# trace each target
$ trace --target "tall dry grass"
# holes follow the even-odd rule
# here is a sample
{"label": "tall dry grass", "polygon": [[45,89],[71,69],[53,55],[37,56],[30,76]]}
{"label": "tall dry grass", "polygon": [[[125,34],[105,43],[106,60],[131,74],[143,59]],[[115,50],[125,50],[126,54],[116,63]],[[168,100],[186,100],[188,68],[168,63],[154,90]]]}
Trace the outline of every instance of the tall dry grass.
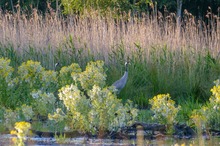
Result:
{"label": "tall dry grass", "polygon": [[181,27],[176,25],[176,18],[174,14],[171,14],[165,17],[160,13],[155,17],[147,15],[144,15],[140,18],[136,17],[132,17],[128,15],[124,16],[120,16],[116,19],[111,18],[111,14],[106,17],[99,16],[98,12],[93,12],[84,17],[78,16],[70,16],[66,18],[62,17],[57,18],[55,15],[47,14],[45,17],[37,13],[37,10],[33,10],[32,15],[28,16],[25,14],[20,14],[18,13],[14,15],[8,13],[4,14],[0,13],[0,41],[1,45],[6,46],[10,44],[18,51],[31,47],[43,52],[49,45],[52,51],[63,47],[70,36],[72,36],[74,44],[76,48],[83,48],[90,49],[91,52],[96,53],[100,53],[104,55],[107,60],[108,54],[114,47],[123,42],[125,50],[127,54],[136,49],[135,43],[138,43],[143,49],[149,59],[151,46],[158,47],[162,47],[166,46],[169,50],[193,52],[203,52],[209,50],[212,55],[216,56],[219,54],[220,42],[220,22],[219,17],[209,14],[207,20],[208,24],[201,20],[197,20],[189,13],[185,11]]}
{"label": "tall dry grass", "polygon": [[108,84],[110,84],[120,77],[123,73],[123,63],[127,57],[131,58],[132,64],[129,70],[129,79],[125,88],[119,96],[126,99],[130,98],[143,107],[148,103],[147,99],[158,93],[170,93],[173,99],[181,97],[191,96],[197,98],[208,99],[209,91],[213,81],[220,75],[220,18],[209,12],[205,21],[198,20],[188,12],[186,10],[182,19],[181,24],[177,24],[176,15],[171,13],[165,16],[159,12],[152,15],[132,16],[129,14],[117,15],[116,18],[114,13],[110,13],[105,16],[100,15],[97,11],[90,12],[82,16],[63,16],[57,17],[53,13],[42,15],[37,12],[37,10],[33,10],[31,15],[22,14],[18,13],[13,15],[8,13],[4,14],[0,12],[0,45],[1,49],[8,48],[6,53],[0,49],[0,56],[6,56],[19,62],[29,59],[38,60],[47,68],[53,68],[56,62],[60,61],[62,65],[67,65],[74,61],[81,63],[86,60],[97,59],[104,59],[109,68],[108,71]]}

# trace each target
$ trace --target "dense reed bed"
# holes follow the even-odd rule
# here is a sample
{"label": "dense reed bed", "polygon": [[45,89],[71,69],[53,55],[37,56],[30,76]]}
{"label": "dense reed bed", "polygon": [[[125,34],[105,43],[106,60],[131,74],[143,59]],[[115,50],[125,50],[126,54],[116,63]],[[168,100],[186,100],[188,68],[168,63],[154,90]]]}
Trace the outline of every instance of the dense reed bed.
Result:
{"label": "dense reed bed", "polygon": [[53,13],[42,15],[37,12],[37,10],[33,10],[31,15],[22,14],[18,13],[13,15],[8,13],[4,14],[0,12],[0,48],[1,46],[0,56],[10,58],[14,67],[29,59],[40,61],[45,68],[53,69],[56,62],[60,62],[62,66],[75,62],[79,63],[83,68],[88,60],[94,60],[101,59],[105,61],[107,68],[108,84],[110,84],[120,77],[123,73],[123,65],[125,60],[130,59],[131,64],[129,68],[129,77],[127,85],[119,96],[124,99],[131,99],[140,105],[140,107],[146,107],[149,98],[158,93],[170,93],[173,99],[181,102],[187,99],[191,100],[192,98],[196,100],[203,101],[208,100],[213,81],[220,77],[220,18],[210,13],[207,14],[207,19],[204,21],[195,19],[189,12],[185,11],[180,25],[177,21],[175,14],[169,14],[164,16],[159,12],[152,15],[143,14],[139,16],[129,14],[125,14],[115,17],[114,13],[110,13],[104,17],[95,11],[82,16],[75,15],[73,16],[63,16],[57,17]]}

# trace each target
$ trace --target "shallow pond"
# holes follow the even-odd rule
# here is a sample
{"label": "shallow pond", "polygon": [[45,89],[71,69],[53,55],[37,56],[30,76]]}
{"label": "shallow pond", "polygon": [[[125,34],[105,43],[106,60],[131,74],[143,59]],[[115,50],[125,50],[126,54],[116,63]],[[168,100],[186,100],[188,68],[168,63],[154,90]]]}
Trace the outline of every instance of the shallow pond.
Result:
{"label": "shallow pond", "polygon": [[[219,146],[220,144],[220,137],[215,137],[213,136],[208,139],[205,137],[196,138],[188,139],[176,139],[172,137],[162,137],[152,140],[147,140],[143,138],[144,137],[140,135],[135,139],[130,140],[126,139],[122,140],[116,139],[97,139],[81,137],[75,138],[59,138],[61,139],[49,138],[29,137],[27,138],[26,145],[29,146],[53,145],[56,146],[65,145],[63,146],[72,145],[80,146],[83,145],[90,145],[97,146],[95,145],[110,146],[118,145],[121,146],[133,146],[137,145],[142,146]],[[3,146],[13,145],[12,138],[14,137],[8,134],[2,134],[4,135],[0,135],[0,145]]]}

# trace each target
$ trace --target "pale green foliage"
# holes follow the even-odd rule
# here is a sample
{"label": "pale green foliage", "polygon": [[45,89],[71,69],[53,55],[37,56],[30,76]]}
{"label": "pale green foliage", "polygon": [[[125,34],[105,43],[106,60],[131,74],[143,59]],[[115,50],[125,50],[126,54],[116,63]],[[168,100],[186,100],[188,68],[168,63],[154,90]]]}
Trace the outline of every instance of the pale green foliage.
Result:
{"label": "pale green foliage", "polygon": [[89,95],[91,102],[91,107],[92,107],[89,113],[89,119],[94,128],[98,128],[99,129],[94,129],[95,131],[101,129],[106,129],[114,131],[118,130],[119,127],[123,127],[127,125],[131,125],[134,121],[136,117],[138,112],[136,108],[133,108],[132,102],[128,101],[124,106],[121,101],[121,100],[116,97],[116,95],[106,88],[103,89],[98,86],[94,85],[92,90],[90,90],[88,95]]}
{"label": "pale green foliage", "polygon": [[15,124],[18,119],[19,114],[18,113],[17,111],[14,111],[10,109],[6,109],[4,113],[4,124],[6,128],[10,130],[13,129],[13,125]]}
{"label": "pale green foliage", "polygon": [[156,96],[155,96],[151,99],[149,101],[150,104],[152,105],[151,110],[154,114],[153,118],[159,121],[160,123],[165,124],[173,124],[175,121],[175,117],[176,119],[177,114],[181,107],[180,106],[176,107],[175,108],[175,103],[171,98],[169,94],[160,94]]}
{"label": "pale green foliage", "polygon": [[86,70],[80,74],[79,75],[79,81],[81,86],[84,90],[88,90],[92,89],[93,85],[96,85],[102,88],[105,86],[106,82],[105,83],[106,79],[106,76],[105,71],[103,67],[104,66],[104,62],[102,61],[98,61],[94,62],[89,62],[86,67]]}
{"label": "pale green foliage", "polygon": [[1,81],[0,86],[0,104],[4,104],[3,105],[7,102],[8,99],[7,99],[9,92],[8,94],[9,90],[8,92],[8,87],[11,83],[12,79],[12,75],[14,70],[9,64],[10,64],[10,60],[5,58],[0,58],[0,83]]}
{"label": "pale green foliage", "polygon": [[[13,68],[5,66],[4,64],[4,68],[3,68],[1,73],[6,72],[11,75],[12,74],[15,76],[11,77],[10,78],[10,79],[7,84],[4,84],[4,88],[2,83],[2,87],[0,89],[4,91],[5,92],[0,92],[1,101],[4,106],[11,108],[16,108],[16,106],[20,106],[24,104],[30,105],[33,100],[33,99],[30,94],[36,90],[39,90],[43,92],[52,93],[57,91],[58,89],[58,83],[57,72],[51,70],[47,70],[41,66],[40,62],[37,62],[30,60],[26,62],[24,62],[18,67],[17,72],[12,73],[13,69]],[[7,64],[9,64],[9,60],[7,60]],[[9,68],[8,72],[7,68]],[[7,101],[10,100],[10,102]],[[9,72],[10,69],[10,73]]]}
{"label": "pale green foliage", "polygon": [[[70,85],[68,85],[60,89],[60,93],[59,94],[60,100],[62,100],[68,111],[69,114],[70,112],[69,118],[71,119],[71,123],[69,124],[72,124],[76,130],[78,129],[83,132],[88,131],[90,130],[88,117],[88,113],[90,109],[89,101],[86,97],[78,88],[78,87],[72,84]],[[71,128],[71,125],[70,126]]]}
{"label": "pale green foliage", "polygon": [[41,74],[45,69],[41,66],[40,62],[35,62],[31,60],[28,61],[23,63],[22,64],[22,65],[18,67],[18,71],[19,77],[22,81],[24,81],[30,85],[31,88],[33,86],[39,82],[41,78]]}
{"label": "pale green foliage", "polygon": [[75,81],[75,84],[67,85],[63,87],[59,90],[59,97],[63,102],[65,106],[67,111],[65,114],[61,109],[57,109],[57,110],[53,115],[49,114],[49,119],[59,122],[65,119],[67,122],[68,120],[67,126],[72,129],[77,130],[81,132],[90,132],[94,133],[107,130],[114,131],[118,130],[119,128],[133,123],[137,115],[138,110],[135,108],[133,108],[133,103],[129,100],[124,106],[121,100],[117,99],[116,95],[112,92],[111,88],[105,88],[106,75],[103,67],[105,62],[101,61],[97,61],[95,62],[89,62],[86,67],[85,71],[75,74],[74,71],[71,74]]}
{"label": "pale green foliage", "polygon": [[12,74],[14,70],[10,65],[9,67],[10,61],[9,59],[1,58],[0,59],[0,79],[3,79],[8,83],[11,79]]}
{"label": "pale green foliage", "polygon": [[[61,0],[61,2],[64,8],[64,13],[68,14],[72,14],[74,11],[74,7],[76,7],[74,3],[75,0]],[[80,9],[79,6],[77,9],[81,10]]]}
{"label": "pale green foliage", "polygon": [[70,84],[74,82],[72,81],[77,81],[74,79],[78,78],[78,75],[81,71],[81,69],[79,65],[75,63],[70,64],[72,65],[62,67],[59,74],[59,83],[61,87],[65,86],[66,85],[70,85]]}
{"label": "pale green foliage", "polygon": [[[83,132],[89,131],[95,134],[99,129],[114,131],[121,127],[128,125],[133,123],[138,111],[135,107],[134,109],[131,101],[123,105],[120,99],[117,99],[116,95],[106,88],[103,89],[96,85],[93,86],[92,90],[89,90],[88,93],[89,98],[86,97],[74,84],[61,88],[59,95],[60,99],[63,100],[64,104],[68,111],[67,116],[71,121],[69,126],[76,130]],[[49,117],[58,117],[57,113],[52,116]]]}
{"label": "pale green foliage", "polygon": [[198,135],[199,134],[202,134],[202,129],[205,129],[207,125],[205,124],[207,124],[208,116],[207,112],[208,108],[204,106],[205,107],[200,108],[202,109],[197,109],[193,110],[192,115],[191,114],[190,118],[194,124],[197,130]]}
{"label": "pale green foliage", "polygon": [[43,68],[40,63],[41,62],[37,62],[30,60],[29,61],[22,63],[22,65],[18,67],[18,72],[19,76],[18,77],[20,81],[20,82],[24,82],[28,84],[31,87],[29,88],[38,89],[45,90],[43,91],[50,89],[51,91],[54,87],[55,89],[58,82],[57,77],[57,73],[53,71],[49,70],[48,71]]}
{"label": "pale green foliage", "polygon": [[100,10],[101,12],[105,12],[109,10],[107,9],[111,9],[123,11],[128,11],[130,9],[131,5],[131,3],[129,1],[125,0],[91,0],[61,0],[62,6],[63,4],[64,12],[64,13],[68,14],[72,14],[78,12],[82,13],[86,10],[90,10],[91,9],[96,10]]}
{"label": "pale green foliage", "polygon": [[24,105],[21,106],[21,110],[23,115],[25,118],[25,120],[29,120],[34,116],[34,112],[32,108],[32,106],[29,106],[24,104]]}
{"label": "pale green foliage", "polygon": [[24,120],[30,120],[34,115],[34,111],[33,113],[32,107],[25,104],[20,107],[18,107],[14,110],[10,109],[4,109],[4,117],[3,119],[5,128],[9,130],[12,130],[14,126],[14,125],[17,121]]}
{"label": "pale green foliage", "polygon": [[67,140],[66,135],[65,134],[61,134],[58,136],[59,135],[55,135],[56,142],[59,144],[63,144],[68,143]]}
{"label": "pale green foliage", "polygon": [[57,74],[55,71],[49,70],[45,70],[41,72],[41,79],[40,81],[41,87],[40,89],[44,91],[48,91],[52,92],[56,91],[57,87],[58,87],[58,83]]}
{"label": "pale green foliage", "polygon": [[56,99],[56,98],[53,93],[49,93],[43,92],[40,90],[35,90],[33,92],[32,90],[31,96],[34,98],[34,102],[32,103],[33,109],[35,112],[35,113],[39,113],[38,114],[43,116],[47,116],[48,113],[52,111],[53,111],[55,105]]}
{"label": "pale green foliage", "polygon": [[53,116],[52,114],[48,114],[48,116],[49,120],[53,120],[57,122],[63,122],[61,121],[65,120],[66,116],[67,117],[64,112],[63,112],[61,108],[57,108],[56,110],[57,111],[53,113]]}

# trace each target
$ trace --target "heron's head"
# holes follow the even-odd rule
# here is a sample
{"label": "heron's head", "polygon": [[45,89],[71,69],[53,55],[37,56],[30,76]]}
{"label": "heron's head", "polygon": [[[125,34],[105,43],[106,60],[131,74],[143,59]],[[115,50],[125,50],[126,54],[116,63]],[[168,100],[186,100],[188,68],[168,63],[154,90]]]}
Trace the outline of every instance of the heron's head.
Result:
{"label": "heron's head", "polygon": [[128,65],[130,64],[127,60],[125,63],[125,69],[127,72],[128,69]]}

